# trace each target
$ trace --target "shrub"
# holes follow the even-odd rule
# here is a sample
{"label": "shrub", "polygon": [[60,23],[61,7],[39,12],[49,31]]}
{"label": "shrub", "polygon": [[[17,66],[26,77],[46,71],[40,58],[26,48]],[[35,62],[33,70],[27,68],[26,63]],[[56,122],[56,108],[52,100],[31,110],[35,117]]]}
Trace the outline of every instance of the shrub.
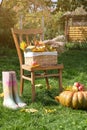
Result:
{"label": "shrub", "polygon": [[10,27],[13,27],[15,23],[15,13],[14,12],[9,10],[10,9],[2,8],[1,6],[0,11],[0,46],[5,46],[12,47],[13,46],[12,43],[13,41],[10,29],[12,28]]}

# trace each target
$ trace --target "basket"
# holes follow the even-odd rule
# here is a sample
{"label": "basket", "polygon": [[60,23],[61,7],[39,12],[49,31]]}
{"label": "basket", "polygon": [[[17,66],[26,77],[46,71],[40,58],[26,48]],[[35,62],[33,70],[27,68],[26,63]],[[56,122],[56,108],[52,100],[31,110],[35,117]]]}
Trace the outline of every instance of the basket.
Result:
{"label": "basket", "polygon": [[31,66],[33,62],[37,62],[40,66],[46,66],[50,65],[48,66],[56,65],[58,61],[57,58],[58,60],[57,55],[57,51],[53,52],[24,52],[24,56],[25,62],[26,65],[30,65]]}

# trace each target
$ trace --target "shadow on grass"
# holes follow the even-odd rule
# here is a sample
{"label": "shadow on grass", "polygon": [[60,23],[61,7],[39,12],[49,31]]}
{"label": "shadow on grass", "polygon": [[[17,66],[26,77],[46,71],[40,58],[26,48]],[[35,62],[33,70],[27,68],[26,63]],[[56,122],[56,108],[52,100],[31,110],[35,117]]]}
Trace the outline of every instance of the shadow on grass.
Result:
{"label": "shadow on grass", "polygon": [[[44,106],[52,106],[50,105],[54,106],[52,105],[58,105],[58,103],[55,99],[55,95],[56,97],[59,93],[57,88],[53,88],[49,90],[48,90],[44,87],[42,88],[36,88],[36,98],[34,103],[39,103],[43,105]],[[33,103],[32,102],[32,95],[30,90],[29,89],[28,91],[29,87],[26,92],[26,87],[25,89],[24,92],[25,90],[23,97],[27,104]]]}
{"label": "shadow on grass", "polygon": [[42,90],[41,93],[37,92],[36,102],[40,102],[44,105],[43,106],[58,105],[58,101],[57,103],[55,99],[56,93],[57,92],[56,89],[52,89],[50,90]]}

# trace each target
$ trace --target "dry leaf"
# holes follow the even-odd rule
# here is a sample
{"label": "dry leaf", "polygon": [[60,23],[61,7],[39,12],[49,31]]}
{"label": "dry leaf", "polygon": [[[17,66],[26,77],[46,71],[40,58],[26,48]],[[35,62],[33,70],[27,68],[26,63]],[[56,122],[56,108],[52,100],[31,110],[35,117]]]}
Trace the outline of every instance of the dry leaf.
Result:
{"label": "dry leaf", "polygon": [[34,113],[39,111],[33,108],[29,108],[31,109],[22,109],[19,111],[23,112]]}
{"label": "dry leaf", "polygon": [[56,109],[45,109],[45,112],[48,113],[52,113],[56,111]]}

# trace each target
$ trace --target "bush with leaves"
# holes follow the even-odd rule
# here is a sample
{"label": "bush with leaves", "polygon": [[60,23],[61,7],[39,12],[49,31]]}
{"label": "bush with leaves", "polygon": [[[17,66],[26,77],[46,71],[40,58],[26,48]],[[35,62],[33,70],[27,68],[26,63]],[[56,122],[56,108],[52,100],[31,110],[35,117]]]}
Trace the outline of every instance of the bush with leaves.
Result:
{"label": "bush with leaves", "polygon": [[16,20],[15,17],[15,13],[12,11],[6,8],[4,8],[0,7],[0,46],[5,46],[12,47],[13,46],[12,43],[12,39],[13,41],[11,33],[11,29],[14,25]]}

